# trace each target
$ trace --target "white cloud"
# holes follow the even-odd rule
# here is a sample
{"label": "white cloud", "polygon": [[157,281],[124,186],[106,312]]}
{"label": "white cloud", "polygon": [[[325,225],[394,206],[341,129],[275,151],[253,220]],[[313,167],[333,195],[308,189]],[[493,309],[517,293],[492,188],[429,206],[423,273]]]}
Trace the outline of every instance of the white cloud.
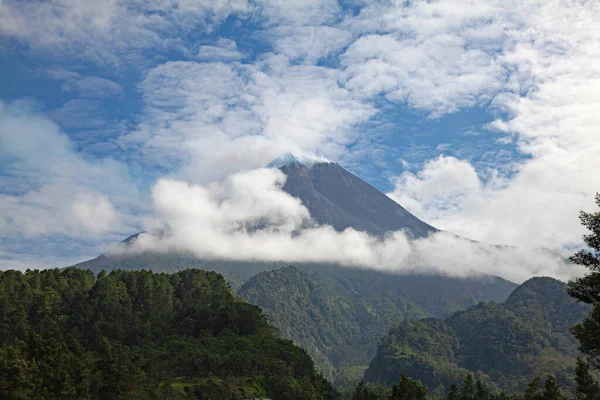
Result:
{"label": "white cloud", "polygon": [[208,45],[203,45],[199,47],[197,58],[203,61],[237,61],[244,57],[238,49],[235,40],[220,38],[222,39],[217,40],[215,44]]}
{"label": "white cloud", "polygon": [[61,91],[75,93],[81,97],[86,98],[99,98],[116,96],[120,96],[123,92],[122,87],[113,81],[108,79],[95,76],[85,76],[80,73],[60,68],[40,68],[36,71],[43,76],[47,76],[62,82]]}
{"label": "white cloud", "polygon": [[74,92],[78,94],[82,97],[108,97],[122,95],[122,90],[121,86],[110,80],[92,76],[86,76],[65,81],[62,86],[62,90],[68,92]]}
{"label": "white cloud", "polygon": [[293,1],[269,0],[255,0],[261,9],[261,16],[266,19],[266,24],[271,26],[276,25],[319,25],[334,22],[340,11],[340,6],[336,0],[315,0]]}
{"label": "white cloud", "polygon": [[352,38],[352,34],[339,28],[324,26],[282,26],[270,29],[269,34],[272,38],[276,52],[288,57],[291,61],[300,60],[308,64],[315,64],[320,60],[325,58],[340,51],[349,44]]}
{"label": "white cloud", "polygon": [[128,214],[128,209],[139,206],[139,193],[124,165],[111,159],[88,160],[78,154],[67,136],[61,133],[58,127],[46,117],[32,110],[31,105],[23,102],[7,103],[0,102],[0,154],[4,163],[4,173],[0,182],[3,189],[0,195],[0,235],[4,237],[35,237],[51,235],[62,235],[75,239],[101,239],[112,234],[121,235],[131,230],[135,220]]}
{"label": "white cloud", "polygon": [[[423,207],[430,209],[443,210],[444,214],[456,211],[456,207],[463,201],[463,197],[469,193],[480,189],[481,183],[474,168],[467,162],[451,157],[440,156],[436,159],[428,161],[420,172],[416,174],[407,172],[394,179],[395,189],[389,196],[417,215],[424,213]],[[428,221],[437,220],[436,216],[428,214]]]}
{"label": "white cloud", "polygon": [[[600,79],[600,33],[595,27],[600,19],[600,6],[596,3],[562,2],[544,2],[506,3],[523,20],[520,29],[507,30],[502,50],[495,57],[509,74],[506,86],[494,99],[492,107],[508,114],[506,118],[495,121],[491,127],[514,137],[520,151],[528,157],[504,176],[497,171],[480,171],[486,183],[468,187],[458,199],[453,198],[451,189],[441,194],[427,189],[436,184],[436,174],[430,174],[434,163],[426,163],[423,171],[415,176],[406,173],[396,180],[397,186],[392,195],[422,218],[436,226],[483,242],[526,245],[533,247],[548,247],[558,251],[566,247],[581,245],[583,230],[576,219],[580,209],[593,210],[593,194],[600,189],[600,175],[595,173],[600,166],[600,146],[597,137],[600,122],[597,111],[600,106]],[[472,173],[457,169],[458,164],[447,168],[454,180],[471,180]]]}
{"label": "white cloud", "polygon": [[282,153],[308,154],[315,153],[335,158],[344,151],[346,145],[356,134],[353,126],[368,119],[374,112],[373,108],[352,97],[349,92],[338,85],[338,71],[322,67],[298,65],[290,66],[286,57],[272,57],[257,65],[189,62],[172,62],[160,65],[150,71],[141,85],[146,105],[145,117],[138,129],[121,140],[125,146],[138,146],[149,162],[181,166],[180,174],[192,181],[207,181],[222,177],[235,171],[263,166]]}
{"label": "white cloud", "polygon": [[73,265],[78,262],[82,261],[81,257],[68,256],[64,257],[54,255],[51,251],[47,251],[42,254],[32,254],[32,251],[29,249],[21,253],[13,253],[0,249],[0,270],[6,270],[8,269],[24,271],[28,269],[62,268],[68,265]]}
{"label": "white cloud", "polygon": [[45,51],[47,56],[59,52],[61,57],[68,56],[88,59],[98,63],[118,64],[133,59],[140,61],[137,52],[150,49],[157,50],[176,49],[182,46],[181,35],[191,30],[200,28],[208,31],[231,14],[243,15],[251,10],[246,0],[210,0],[206,1],[164,0],[141,1],[137,0],[112,0],[99,2],[87,0],[25,1],[9,0],[0,3],[0,35],[23,41],[36,50]]}
{"label": "white cloud", "polygon": [[92,233],[105,233],[110,231],[117,223],[118,214],[112,204],[107,197],[99,194],[79,193],[76,199],[71,205],[72,212],[78,223]]}
{"label": "white cloud", "polygon": [[507,2],[456,1],[448,0],[436,2],[376,2],[365,7],[357,17],[347,18],[341,26],[357,35],[363,35],[348,48],[341,58],[346,73],[347,87],[366,96],[385,95],[388,100],[402,103],[406,102],[410,107],[427,112],[435,117],[469,107],[486,103],[503,87],[505,71],[495,58],[501,50],[507,30],[519,28],[520,17]]}
{"label": "white cloud", "polygon": [[132,251],[187,251],[205,259],[338,263],[347,266],[378,269],[398,273],[414,272],[439,273],[454,276],[467,276],[475,274],[492,274],[520,282],[534,275],[549,275],[564,279],[582,271],[566,266],[560,258],[550,253],[517,248],[497,248],[469,241],[444,232],[411,243],[402,232],[392,232],[383,239],[372,237],[352,229],[337,233],[331,226],[318,226],[312,221],[306,208],[295,198],[282,191],[285,175],[277,169],[260,169],[232,175],[222,183],[213,183],[205,186],[172,180],[160,180],[152,190],[156,217],[168,228],[168,234],[160,238],[150,235],[141,235],[132,248],[113,247],[113,252]]}

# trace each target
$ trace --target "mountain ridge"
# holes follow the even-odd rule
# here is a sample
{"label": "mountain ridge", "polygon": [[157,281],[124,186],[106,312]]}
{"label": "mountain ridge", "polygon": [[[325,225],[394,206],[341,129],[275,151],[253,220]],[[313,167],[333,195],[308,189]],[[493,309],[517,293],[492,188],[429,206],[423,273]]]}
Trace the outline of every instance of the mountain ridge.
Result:
{"label": "mountain ridge", "polygon": [[503,303],[481,303],[443,319],[431,318],[415,321],[404,321],[393,328],[382,338],[376,354],[364,375],[366,381],[389,385],[395,382],[402,373],[420,380],[432,390],[443,392],[453,383],[460,382],[466,373],[470,372],[499,388],[510,391],[521,390],[536,375],[554,374],[562,387],[573,388],[575,360],[578,354],[578,342],[568,330],[573,324],[584,319],[590,309],[569,296],[564,283],[549,277],[537,277],[527,281],[515,289]]}
{"label": "mountain ridge", "polygon": [[376,271],[366,271],[347,269],[340,270],[328,265],[301,265],[297,267],[289,266],[257,274],[243,284],[238,293],[250,303],[260,306],[285,336],[301,346],[311,355],[322,373],[338,384],[347,383],[360,378],[361,372],[375,353],[378,341],[392,326],[405,319],[417,319],[427,317],[444,317],[484,300],[505,301],[516,285],[500,279],[462,279],[433,276],[391,275]]}

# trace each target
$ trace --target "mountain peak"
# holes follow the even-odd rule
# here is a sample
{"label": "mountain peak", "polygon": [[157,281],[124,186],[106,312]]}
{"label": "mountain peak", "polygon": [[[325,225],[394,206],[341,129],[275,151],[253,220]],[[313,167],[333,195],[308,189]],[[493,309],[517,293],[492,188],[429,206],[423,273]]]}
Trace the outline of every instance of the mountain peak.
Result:
{"label": "mountain peak", "polygon": [[390,198],[375,188],[343,168],[339,164],[325,161],[314,161],[305,168],[306,164],[300,164],[295,157],[284,159],[293,163],[279,167],[286,175],[286,181],[283,186],[283,190],[294,197],[298,198],[308,210],[313,220],[322,225],[329,225],[340,232],[350,228],[376,236],[382,236],[389,232],[404,230],[412,238],[425,237],[438,230],[420,220]]}
{"label": "mountain peak", "polygon": [[285,166],[298,165],[313,166],[311,165],[322,163],[329,163],[331,162],[324,157],[312,156],[294,155],[290,153],[285,153],[278,157],[268,164],[267,168],[281,168]]}

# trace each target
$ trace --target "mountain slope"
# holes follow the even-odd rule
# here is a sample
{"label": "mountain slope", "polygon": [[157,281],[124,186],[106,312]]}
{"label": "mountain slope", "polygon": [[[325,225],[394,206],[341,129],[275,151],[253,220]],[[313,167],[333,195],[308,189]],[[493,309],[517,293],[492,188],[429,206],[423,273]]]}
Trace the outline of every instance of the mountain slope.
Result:
{"label": "mountain slope", "polygon": [[445,387],[461,381],[466,371],[474,372],[504,389],[513,391],[522,388],[533,376],[549,373],[555,374],[561,385],[568,388],[573,386],[573,372],[578,344],[568,330],[571,325],[585,318],[589,308],[578,303],[566,293],[566,287],[562,282],[549,278],[533,278],[519,286],[504,303],[482,303],[444,319],[426,319],[419,321],[406,321],[391,330],[381,341],[376,354],[365,373],[365,380],[389,385],[395,382],[402,373],[420,380],[432,389]]}
{"label": "mountain slope", "polygon": [[284,336],[295,341],[312,356],[320,370],[328,377],[340,384],[358,378],[375,352],[378,340],[392,325],[405,318],[413,319],[431,316],[445,316],[483,300],[505,300],[515,285],[497,278],[464,280],[435,276],[401,276],[372,271],[344,269],[326,265],[299,265],[261,273],[253,277],[241,287],[238,293],[250,303],[260,306],[280,330]]}
{"label": "mountain slope", "polygon": [[280,338],[258,307],[247,304],[232,293],[222,276],[212,272],[189,270],[173,274],[154,274],[148,271],[120,271],[94,276],[91,272],[73,268],[64,270],[26,271],[0,271],[0,399],[208,399],[223,400],[253,398],[296,399],[334,399],[336,393],[328,382],[315,371],[314,364],[306,352],[286,340]]}
{"label": "mountain slope", "polygon": [[292,162],[279,168],[288,176],[283,190],[295,197],[299,198],[308,209],[312,218],[320,224],[332,225],[338,232],[350,227],[374,235],[381,235],[391,231],[405,230],[409,236],[415,238],[424,237],[438,230],[423,222],[410,213],[400,205],[381,192],[346,170],[336,163],[317,163],[313,165],[307,165],[296,162]]}

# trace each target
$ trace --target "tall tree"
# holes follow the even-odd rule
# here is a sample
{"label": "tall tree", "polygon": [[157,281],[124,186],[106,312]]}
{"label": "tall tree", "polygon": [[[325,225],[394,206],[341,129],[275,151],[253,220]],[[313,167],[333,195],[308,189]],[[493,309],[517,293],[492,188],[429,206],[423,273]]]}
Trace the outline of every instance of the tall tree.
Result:
{"label": "tall tree", "polygon": [[[590,213],[581,210],[580,217],[581,223],[590,233],[583,236],[587,248],[579,251],[569,259],[573,262],[588,269],[589,273],[583,277],[569,282],[568,291],[570,295],[581,301],[592,305],[592,309],[589,314],[587,319],[572,328],[572,331],[579,341],[581,351],[588,355],[594,366],[600,367],[600,212]],[[600,194],[596,194],[595,201],[600,208]]]}
{"label": "tall tree", "polygon": [[600,387],[596,379],[591,375],[589,363],[580,358],[578,358],[576,366],[576,377],[575,379],[577,384],[576,395],[576,400],[600,400]]}
{"label": "tall tree", "polygon": [[380,398],[379,394],[371,387],[363,382],[360,382],[355,388],[350,400],[379,400]]}
{"label": "tall tree", "polygon": [[526,400],[543,400],[542,394],[543,396],[543,394],[540,388],[541,383],[541,379],[539,377],[535,377],[528,385],[525,391],[523,399]]}
{"label": "tall tree", "polygon": [[551,375],[549,375],[546,380],[544,386],[544,390],[542,394],[542,400],[561,400],[564,398],[561,394],[555,377]]}
{"label": "tall tree", "polygon": [[485,384],[483,383],[478,379],[477,379],[475,387],[475,399],[478,400],[489,400],[490,398],[490,394],[489,390]]}
{"label": "tall tree", "polygon": [[453,383],[450,387],[450,389],[448,395],[446,396],[446,400],[460,400],[462,399],[460,394],[458,385],[454,384]]}
{"label": "tall tree", "polygon": [[472,374],[468,373],[465,377],[462,385],[460,391],[461,398],[464,400],[472,400],[475,398],[474,381]]}
{"label": "tall tree", "polygon": [[427,388],[419,382],[412,379],[408,377],[403,374],[400,378],[399,382],[395,384],[392,388],[392,395],[390,396],[390,400],[427,400]]}

